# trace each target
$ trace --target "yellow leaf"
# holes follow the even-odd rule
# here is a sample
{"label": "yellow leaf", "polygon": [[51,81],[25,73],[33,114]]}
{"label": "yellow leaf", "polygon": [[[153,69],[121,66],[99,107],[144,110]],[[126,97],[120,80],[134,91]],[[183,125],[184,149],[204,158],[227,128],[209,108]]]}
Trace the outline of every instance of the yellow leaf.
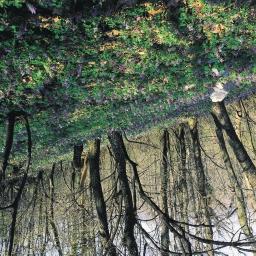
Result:
{"label": "yellow leaf", "polygon": [[99,49],[101,52],[106,50],[110,50],[115,48],[117,45],[118,44],[112,43],[106,43],[102,45],[101,45]]}
{"label": "yellow leaf", "polygon": [[149,16],[154,16],[163,12],[164,11],[163,8],[161,8],[154,10],[150,10],[147,12]]}
{"label": "yellow leaf", "polygon": [[192,2],[192,7],[196,9],[196,11],[200,11],[204,6],[204,4],[201,0],[197,0]]}
{"label": "yellow leaf", "polygon": [[226,28],[224,25],[220,24],[206,24],[208,25],[204,25],[203,30],[206,35],[209,41],[211,39],[213,34],[216,34],[220,36],[225,32]]}
{"label": "yellow leaf", "polygon": [[107,64],[107,61],[102,61],[100,62],[101,66],[103,66]]}
{"label": "yellow leaf", "polygon": [[148,7],[152,5],[152,3],[146,2],[142,4],[143,6]]}
{"label": "yellow leaf", "polygon": [[22,82],[25,83],[29,83],[33,81],[33,78],[29,75],[24,75],[22,78]]}
{"label": "yellow leaf", "polygon": [[120,35],[120,31],[116,30],[112,30],[113,37],[114,36],[119,36]]}
{"label": "yellow leaf", "polygon": [[168,77],[164,77],[163,79],[163,83],[166,84],[170,81],[169,80]]}
{"label": "yellow leaf", "polygon": [[108,32],[106,32],[106,35],[110,37],[116,37],[120,35],[120,31],[113,29],[112,31]]}
{"label": "yellow leaf", "polygon": [[50,23],[44,23],[39,26],[42,28],[48,28],[50,25]]}
{"label": "yellow leaf", "polygon": [[53,18],[54,23],[58,22],[59,20],[60,22],[60,18],[57,16]]}
{"label": "yellow leaf", "polygon": [[137,54],[141,55],[145,55],[146,53],[146,52],[142,50],[137,52],[139,53]]}
{"label": "yellow leaf", "polygon": [[97,63],[95,62],[91,61],[93,62],[88,62],[88,65],[91,66],[95,65]]}
{"label": "yellow leaf", "polygon": [[212,26],[211,32],[215,34],[223,34],[221,33],[225,31],[225,27],[221,24],[216,24]]}

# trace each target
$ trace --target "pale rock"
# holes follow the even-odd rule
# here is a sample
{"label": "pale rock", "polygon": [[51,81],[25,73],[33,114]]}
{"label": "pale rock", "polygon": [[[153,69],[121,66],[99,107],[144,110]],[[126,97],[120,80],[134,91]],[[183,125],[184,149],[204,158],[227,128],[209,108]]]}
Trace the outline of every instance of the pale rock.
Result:
{"label": "pale rock", "polygon": [[217,83],[213,89],[214,90],[212,94],[211,93],[210,97],[213,103],[214,102],[221,102],[225,99],[228,94],[228,92],[224,89],[222,84],[221,83]]}

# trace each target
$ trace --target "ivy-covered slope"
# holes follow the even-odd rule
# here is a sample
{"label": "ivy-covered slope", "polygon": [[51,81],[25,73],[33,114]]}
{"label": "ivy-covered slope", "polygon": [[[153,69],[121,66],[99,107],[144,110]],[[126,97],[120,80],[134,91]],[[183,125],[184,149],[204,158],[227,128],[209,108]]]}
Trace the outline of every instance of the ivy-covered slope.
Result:
{"label": "ivy-covered slope", "polygon": [[[64,15],[44,12],[32,14],[33,6],[26,6],[25,12],[23,1],[1,1],[0,4],[1,10],[0,19],[0,112],[1,118],[0,133],[4,134],[4,117],[11,109],[22,109],[31,114],[31,121],[35,151],[39,154],[51,155],[53,151],[61,149],[65,151],[75,141],[102,134],[110,128],[128,128],[142,126],[164,118],[181,104],[185,102],[195,101],[217,83],[235,82],[238,86],[233,89],[234,94],[255,86],[256,66],[256,6],[213,3],[200,0],[190,1],[174,13],[159,1],[153,2],[144,2],[110,15],[93,16],[80,13],[75,15]],[[22,148],[24,132],[21,123],[17,128],[18,138],[16,146]],[[56,4],[55,8],[64,1],[46,1]],[[19,7],[23,10],[19,16]],[[1,136],[2,144],[5,136]]]}

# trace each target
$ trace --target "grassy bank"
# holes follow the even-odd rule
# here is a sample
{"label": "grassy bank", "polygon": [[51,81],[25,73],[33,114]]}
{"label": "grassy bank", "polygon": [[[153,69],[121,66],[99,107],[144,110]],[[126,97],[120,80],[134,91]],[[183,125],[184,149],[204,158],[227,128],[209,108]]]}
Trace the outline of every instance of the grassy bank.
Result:
{"label": "grassy bank", "polygon": [[[207,102],[207,96],[212,87],[218,82],[225,84],[233,83],[230,94],[233,98],[255,87],[256,64],[256,30],[255,6],[239,6],[228,4],[214,4],[202,1],[189,1],[188,5],[181,8],[175,17],[160,3],[146,2],[108,16],[84,16],[75,22],[72,16],[30,14],[25,18],[14,15],[6,9],[1,16],[0,35],[1,39],[0,52],[0,70],[2,75],[0,79],[0,106],[2,123],[0,128],[2,149],[4,144],[4,117],[11,109],[22,109],[28,112],[30,116],[34,146],[34,159],[44,158],[50,160],[65,156],[75,142],[104,134],[111,128],[126,129],[133,133],[165,121],[169,118],[185,112],[191,112],[190,105],[196,109],[198,102]],[[20,154],[24,153],[26,140],[23,124],[17,123],[15,145]],[[199,111],[207,111],[209,104],[202,104]]]}

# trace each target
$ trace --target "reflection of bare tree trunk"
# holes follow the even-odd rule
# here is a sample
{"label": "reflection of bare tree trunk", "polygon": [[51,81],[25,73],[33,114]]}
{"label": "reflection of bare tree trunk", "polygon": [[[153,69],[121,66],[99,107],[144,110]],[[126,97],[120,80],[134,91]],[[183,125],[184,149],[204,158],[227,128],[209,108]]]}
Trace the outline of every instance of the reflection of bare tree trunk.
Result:
{"label": "reflection of bare tree trunk", "polygon": [[185,135],[184,126],[182,123],[178,128],[176,135],[178,144],[177,147],[179,160],[179,164],[178,169],[179,169],[178,174],[178,198],[181,211],[181,219],[182,221],[187,223],[189,222],[188,217],[188,204],[189,200],[188,196],[187,179],[187,174],[186,161],[187,157],[186,152]]}
{"label": "reflection of bare tree trunk", "polygon": [[[196,223],[200,223],[199,216],[197,209],[197,201],[198,203],[197,196],[197,192],[195,188],[196,186],[196,182],[194,181],[195,177],[193,175],[194,165],[195,165],[193,157],[192,142],[191,136],[189,136],[189,129],[186,129],[185,136],[185,145],[187,145],[186,152],[187,164],[186,181],[187,185],[188,197],[190,208],[190,210],[188,214],[188,217],[193,216],[196,222]],[[200,250],[202,250],[201,245],[199,241],[195,241],[195,249],[199,251]],[[201,227],[195,227],[195,235],[200,236],[201,231]],[[189,227],[186,228],[189,229]]]}
{"label": "reflection of bare tree trunk", "polygon": [[12,112],[8,114],[7,129],[6,143],[5,144],[4,157],[2,169],[2,171],[0,175],[0,181],[3,179],[5,179],[5,174],[8,163],[8,160],[10,155],[13,142],[15,121],[16,115]]}
{"label": "reflection of bare tree trunk", "polygon": [[226,108],[224,104],[224,102],[215,102],[217,103],[213,103],[212,111],[212,115],[220,124],[222,129],[226,131],[228,142],[232,148],[236,157],[242,168],[245,174],[246,179],[248,187],[251,189],[255,189],[256,185],[256,168],[254,164],[249,156],[240,140],[237,135],[228,114]]}
{"label": "reflection of bare tree trunk", "polygon": [[243,231],[247,236],[251,236],[252,234],[251,230],[249,226],[247,217],[245,200],[244,199],[244,195],[240,184],[238,180],[237,174],[234,169],[231,162],[226,146],[224,139],[222,130],[221,125],[217,119],[213,116],[214,122],[215,120],[216,129],[216,133],[218,140],[219,146],[222,153],[223,158],[231,181],[231,183],[234,187],[235,190],[236,200],[238,212],[238,217],[240,225]]}
{"label": "reflection of bare tree trunk", "polygon": [[27,131],[29,137],[30,131],[30,130],[27,117],[27,113],[23,111],[14,111],[16,110],[9,112],[7,116],[7,126],[6,128],[7,132],[5,145],[3,157],[2,169],[0,173],[0,181],[2,181],[2,179],[5,179],[5,175],[6,169],[8,165],[8,162],[10,155],[13,143],[14,134],[14,130],[16,118],[21,116],[22,117],[24,118]]}
{"label": "reflection of bare tree trunk", "polygon": [[27,177],[27,173],[26,172],[23,178],[22,183],[15,199],[14,204],[13,202],[13,207],[12,220],[10,230],[10,239],[8,252],[8,256],[11,256],[12,254],[13,247],[14,243],[15,230],[17,218],[18,210],[21,197],[23,190],[24,189]]}
{"label": "reflection of bare tree trunk", "polygon": [[[161,177],[161,197],[163,210],[162,211],[167,215],[169,215],[168,210],[168,199],[167,195],[169,180],[169,170],[168,166],[169,158],[168,159],[169,153],[169,134],[167,130],[164,130],[164,133],[161,140],[162,146],[162,157],[160,173]],[[164,220],[162,220],[161,235],[161,248],[162,250],[161,255],[166,256],[168,255],[168,252],[165,252],[165,250],[169,250],[170,241],[169,234],[169,229]]]}
{"label": "reflection of bare tree trunk", "polygon": [[[165,222],[169,229],[182,243],[184,254],[188,255],[192,255],[192,253],[191,244],[189,240],[186,236],[184,229],[179,225],[177,225],[177,223],[174,219],[167,215],[162,212],[162,211],[156,203],[149,197],[147,195],[144,191],[142,184],[141,184],[137,168],[137,163],[131,160],[126,150],[126,148],[124,144],[122,138],[122,136],[119,132],[120,142],[121,140],[122,151],[127,161],[131,164],[138,191],[141,197],[141,199],[145,201],[155,212],[159,214],[160,218]],[[142,228],[139,222],[135,219],[140,230],[142,230],[144,234],[148,237],[148,233]]]}
{"label": "reflection of bare tree trunk", "polygon": [[59,239],[59,235],[57,227],[55,223],[54,216],[54,195],[55,197],[54,188],[54,179],[55,165],[54,163],[50,174],[50,224],[52,228],[55,242],[59,255],[62,256],[63,254],[61,247],[60,241]]}
{"label": "reflection of bare tree trunk", "polygon": [[[86,254],[83,252],[83,246],[82,241],[80,242],[80,237],[79,235],[83,236],[83,229],[81,232],[80,227],[83,228],[83,218],[80,218],[80,211],[76,212],[78,213],[74,212],[69,213],[67,220],[67,229],[71,250],[71,255],[77,255],[79,250],[78,246],[80,243],[81,248],[81,253],[82,255]],[[74,219],[74,214],[76,214],[76,216]]]}
{"label": "reflection of bare tree trunk", "polygon": [[[45,229],[43,239],[44,239],[43,244],[40,251],[40,256],[46,255],[45,254],[45,253],[48,241],[49,235],[49,223],[48,212],[47,203],[45,203]],[[46,199],[46,195],[45,197],[45,201],[47,201]]]}
{"label": "reflection of bare tree trunk", "polygon": [[246,121],[247,127],[248,133],[249,131],[250,140],[253,150],[255,156],[256,154],[256,149],[255,142],[256,144],[255,137],[253,135],[252,128],[250,122],[253,119],[251,119],[246,107],[245,108],[245,103],[244,105],[243,101],[240,101],[243,108]]}
{"label": "reflection of bare tree trunk", "polygon": [[236,118],[235,121],[235,129],[237,132],[237,136],[238,134],[239,139],[241,139],[241,134],[242,118],[243,114],[242,110],[241,101],[239,101],[235,103]]}
{"label": "reflection of bare tree trunk", "polygon": [[80,185],[82,187],[86,184],[86,180],[88,171],[88,153],[83,160],[83,167],[81,169]]}
{"label": "reflection of bare tree trunk", "polygon": [[106,206],[101,185],[100,174],[99,160],[100,158],[100,141],[101,140],[97,139],[95,141],[90,143],[89,148],[88,158],[89,162],[90,177],[91,185],[93,193],[97,213],[101,228],[101,230],[100,234],[104,240],[106,249],[109,253],[109,255],[113,255],[112,256],[116,255],[116,253],[115,248],[113,244],[110,240],[110,236],[107,217]]}
{"label": "reflection of bare tree trunk", "polygon": [[[34,190],[32,193],[32,203],[33,201],[32,210],[30,216],[30,218],[28,224],[28,232],[29,230],[28,240],[27,251],[28,255],[32,254],[30,252],[31,250],[33,255],[33,253],[35,248],[34,246],[35,228],[35,211],[37,199],[39,193],[38,192],[40,180],[42,175],[40,171],[37,176],[37,181],[35,184]],[[38,225],[39,227],[39,222]]]}
{"label": "reflection of bare tree trunk", "polygon": [[[177,147],[179,147],[179,144],[178,146],[175,139],[175,142],[173,143],[176,147],[176,159],[177,160],[173,161],[172,166],[170,166],[170,169],[172,169],[172,179],[173,187],[170,196],[173,200],[169,199],[171,203],[172,215],[174,219],[180,221],[184,220],[183,209],[183,198],[181,185],[182,179],[182,172],[179,164],[181,159],[180,158],[180,152],[178,152]],[[176,251],[182,251],[185,255],[186,251],[183,239],[175,234],[174,235],[174,247]],[[175,151],[173,151],[173,155],[175,155]],[[174,132],[177,137],[176,131],[174,131]],[[177,163],[177,166],[175,166],[175,163]],[[169,158],[170,160],[170,155]]]}
{"label": "reflection of bare tree trunk", "polygon": [[[40,256],[46,255],[45,254],[46,248],[49,235],[48,222],[48,211],[46,201],[45,203],[45,223],[44,234],[41,236],[42,244],[40,248]],[[43,206],[40,213],[41,216],[43,216]],[[46,200],[46,197],[45,198]],[[42,200],[43,202],[43,199]],[[43,226],[43,223],[42,224]]]}
{"label": "reflection of bare tree trunk", "polygon": [[30,126],[28,120],[27,116],[23,114],[23,117],[25,121],[25,125],[27,133],[28,140],[27,145],[27,164],[24,176],[23,177],[20,187],[17,193],[17,195],[11,207],[13,207],[12,220],[11,226],[10,229],[10,238],[8,252],[8,256],[11,256],[12,254],[13,246],[14,242],[15,230],[19,205],[23,191],[24,190],[27,179],[29,168],[30,168],[32,151],[32,143]]}
{"label": "reflection of bare tree trunk", "polygon": [[79,144],[74,145],[73,156],[73,166],[78,169],[80,169],[82,166],[82,160],[83,144],[81,143],[77,143]]}
{"label": "reflection of bare tree trunk", "polygon": [[88,236],[86,228],[86,198],[87,198],[85,189],[83,186],[83,189],[81,197],[82,197],[81,200],[82,207],[83,207],[81,211],[82,219],[82,225],[81,230],[82,228],[81,237],[81,247],[82,255],[85,255],[87,252],[87,236]]}
{"label": "reflection of bare tree trunk", "polygon": [[71,183],[71,189],[73,190],[75,189],[76,177],[77,176],[76,173],[77,171],[81,170],[81,169],[83,166],[82,151],[83,153],[83,144],[81,142],[74,145],[73,154],[72,168]]}
{"label": "reflection of bare tree trunk", "polygon": [[131,191],[129,187],[129,184],[126,172],[126,155],[124,149],[124,144],[121,133],[113,131],[108,134],[109,139],[117,165],[117,169],[118,171],[121,191],[124,203],[125,208],[124,217],[124,243],[128,250],[130,255],[133,256],[139,255],[137,246],[136,241],[134,235],[134,227],[136,222],[136,218],[135,218]]}
{"label": "reflection of bare tree trunk", "polygon": [[[144,191],[142,184],[141,184],[137,168],[137,163],[131,160],[126,151],[124,145],[123,146],[125,152],[126,158],[128,161],[132,166],[132,168],[138,190],[141,197],[154,211],[158,213],[160,217],[168,226],[169,230],[182,241],[183,248],[181,249],[184,249],[184,254],[188,255],[192,255],[192,253],[191,244],[189,240],[186,236],[184,229],[179,225],[177,225],[177,223],[174,219],[167,215],[165,215],[159,207]],[[137,223],[138,227],[142,230],[144,230],[143,229],[138,221]],[[143,232],[143,233],[148,235],[147,232]]]}
{"label": "reflection of bare tree trunk", "polygon": [[[198,183],[197,182],[198,186],[199,197],[200,195],[199,201],[201,205],[200,207],[201,209],[207,224],[211,226],[211,222],[208,203],[207,192],[207,182],[201,156],[201,152],[199,138],[197,124],[197,120],[195,119],[190,119],[188,123],[189,124],[190,132],[192,140],[192,148],[195,161],[196,172]],[[207,227],[206,230],[206,235],[207,239],[213,240],[213,232],[211,227]],[[213,244],[209,245],[207,249],[210,250],[208,254],[213,255]]]}

